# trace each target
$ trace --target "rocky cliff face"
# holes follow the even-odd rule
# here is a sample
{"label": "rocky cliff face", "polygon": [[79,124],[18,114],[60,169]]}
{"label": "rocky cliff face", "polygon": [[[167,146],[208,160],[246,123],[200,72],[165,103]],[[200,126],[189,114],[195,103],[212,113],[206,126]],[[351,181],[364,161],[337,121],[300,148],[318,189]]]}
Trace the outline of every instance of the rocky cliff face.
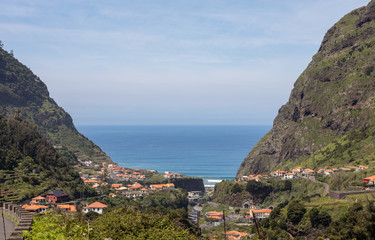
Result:
{"label": "rocky cliff face", "polygon": [[257,143],[243,162],[238,170],[237,177],[251,173],[262,173],[280,167],[293,167],[299,165],[309,167],[330,166],[342,166],[346,164],[370,164],[374,159],[375,147],[372,140],[375,134],[375,31],[375,0],[372,0],[367,6],[353,11],[345,16],[326,33],[318,52],[313,58],[311,62],[295,83],[288,102],[280,108],[277,116],[274,120],[273,128]]}
{"label": "rocky cliff face", "polygon": [[65,155],[73,164],[77,159],[84,160],[92,160],[99,163],[103,161],[112,162],[109,158],[100,148],[77,131],[72,121],[71,116],[55,103],[53,99],[49,97],[49,93],[45,84],[24,65],[14,58],[13,55],[7,52],[0,47],[0,111],[2,115],[11,115],[16,113],[21,115],[30,122],[35,124],[39,130],[49,137],[53,144],[61,146],[63,149],[59,150],[60,154]]}

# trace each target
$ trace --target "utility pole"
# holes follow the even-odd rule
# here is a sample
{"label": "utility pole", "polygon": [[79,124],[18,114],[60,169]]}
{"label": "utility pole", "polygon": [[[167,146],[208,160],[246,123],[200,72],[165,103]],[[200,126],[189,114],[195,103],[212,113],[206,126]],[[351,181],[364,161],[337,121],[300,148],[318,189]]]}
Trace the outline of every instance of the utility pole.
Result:
{"label": "utility pole", "polygon": [[223,217],[224,225],[223,223],[224,227],[224,240],[228,239],[227,238],[226,231],[226,223],[225,214],[225,210],[223,210]]}
{"label": "utility pole", "polygon": [[198,233],[198,237],[202,236],[201,235],[200,225],[198,224],[200,224],[199,221],[200,215],[200,211],[197,211],[197,223]]}

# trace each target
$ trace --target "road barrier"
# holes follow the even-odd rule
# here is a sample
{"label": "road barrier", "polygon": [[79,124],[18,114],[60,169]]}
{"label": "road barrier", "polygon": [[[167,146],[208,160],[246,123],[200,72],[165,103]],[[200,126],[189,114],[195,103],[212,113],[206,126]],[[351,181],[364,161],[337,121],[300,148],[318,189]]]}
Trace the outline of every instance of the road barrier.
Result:
{"label": "road barrier", "polygon": [[22,233],[23,231],[27,231],[30,230],[32,223],[32,216],[29,212],[18,205],[10,203],[0,203],[0,207],[2,208],[4,215],[10,216],[12,220],[13,219],[16,219],[18,223],[15,228],[11,234],[7,239],[8,240],[23,240]]}

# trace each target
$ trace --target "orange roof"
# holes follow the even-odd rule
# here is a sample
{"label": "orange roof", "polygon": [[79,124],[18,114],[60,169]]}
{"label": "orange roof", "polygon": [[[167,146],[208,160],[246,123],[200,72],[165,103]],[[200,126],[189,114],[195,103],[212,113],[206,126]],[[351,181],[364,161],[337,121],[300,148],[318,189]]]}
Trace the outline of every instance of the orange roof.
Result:
{"label": "orange roof", "polygon": [[94,180],[85,180],[84,183],[99,183],[102,181]]}
{"label": "orange roof", "polygon": [[326,172],[333,172],[333,170],[327,169]]}
{"label": "orange roof", "polygon": [[42,205],[27,205],[25,206],[24,204],[23,208],[27,210],[37,210],[42,208],[46,208],[46,209],[50,207]]}
{"label": "orange roof", "polygon": [[133,185],[128,184],[130,185],[126,185],[130,188],[136,189],[137,188],[141,188],[142,186],[142,185],[138,183],[134,183]]}
{"label": "orange roof", "polygon": [[102,203],[98,202],[95,202],[91,204],[84,208],[107,208],[108,206]]}
{"label": "orange roof", "polygon": [[372,176],[364,178],[365,179],[371,181],[375,181],[375,175],[372,175]]}
{"label": "orange roof", "polygon": [[[272,210],[270,209],[261,209],[255,210],[257,209],[252,209],[249,211],[252,211],[254,213],[271,213]],[[249,212],[248,212],[249,214],[251,213]]]}
{"label": "orange roof", "polygon": [[148,189],[144,188],[140,189],[143,191],[148,191]]}
{"label": "orange roof", "polygon": [[41,196],[38,196],[31,199],[36,200],[40,200],[47,199]]}
{"label": "orange roof", "polygon": [[76,206],[72,205],[65,204],[65,206],[63,203],[62,205],[58,205],[56,206],[62,209],[66,209],[71,212],[76,212],[77,210],[76,211]]}
{"label": "orange roof", "polygon": [[119,188],[123,185],[121,184],[112,184],[112,187],[115,188]]}

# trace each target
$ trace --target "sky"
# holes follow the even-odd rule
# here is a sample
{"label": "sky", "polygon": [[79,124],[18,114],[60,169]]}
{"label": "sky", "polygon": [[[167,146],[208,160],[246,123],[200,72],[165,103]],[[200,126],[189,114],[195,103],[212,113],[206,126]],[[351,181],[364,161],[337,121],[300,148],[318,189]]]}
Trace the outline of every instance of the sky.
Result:
{"label": "sky", "polygon": [[344,15],[357,8],[367,4],[369,0],[213,0],[121,0],[58,0],[54,1],[38,0],[0,0],[0,38],[6,50],[13,50],[15,57],[27,66],[47,84],[51,97],[71,115],[76,125],[271,125],[280,107],[287,102],[294,83],[317,51],[326,31]]}

